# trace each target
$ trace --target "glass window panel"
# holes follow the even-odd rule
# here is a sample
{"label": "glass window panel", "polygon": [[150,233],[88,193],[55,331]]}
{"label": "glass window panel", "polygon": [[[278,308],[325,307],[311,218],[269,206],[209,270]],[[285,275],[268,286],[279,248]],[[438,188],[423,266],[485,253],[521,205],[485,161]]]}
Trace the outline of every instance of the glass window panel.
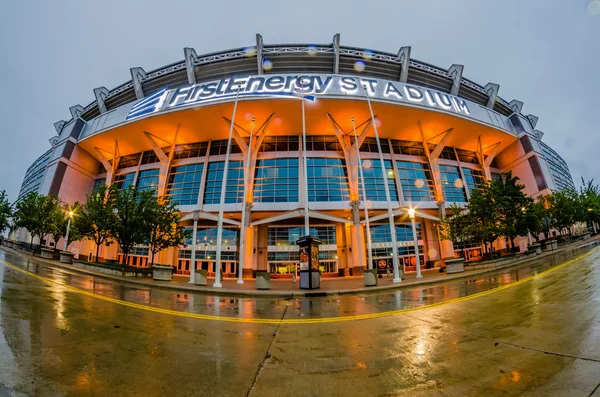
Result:
{"label": "glass window panel", "polygon": [[283,158],[281,159],[272,159],[258,160],[256,165],[254,185],[254,202],[298,202],[298,163],[297,159],[290,158],[290,159]]}
{"label": "glass window panel", "polygon": [[467,200],[464,184],[459,171],[458,167],[453,166],[441,165],[440,168],[440,174],[443,194],[445,202],[466,202]]}
{"label": "glass window panel", "polygon": [[167,183],[166,196],[173,202],[182,205],[194,205],[197,203],[201,180],[203,167],[203,163],[171,167]]}
{"label": "glass window panel", "polygon": [[397,161],[396,163],[398,170],[404,198],[407,202],[431,201],[435,201],[434,186],[432,175],[428,163],[401,161]]}

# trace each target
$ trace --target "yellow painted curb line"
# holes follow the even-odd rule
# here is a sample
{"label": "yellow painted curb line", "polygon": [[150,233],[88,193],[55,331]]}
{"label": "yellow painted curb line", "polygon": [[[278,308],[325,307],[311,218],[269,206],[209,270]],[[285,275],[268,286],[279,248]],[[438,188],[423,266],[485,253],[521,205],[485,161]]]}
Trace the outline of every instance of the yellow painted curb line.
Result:
{"label": "yellow painted curb line", "polygon": [[214,321],[219,321],[235,323],[270,324],[311,324],[350,321],[380,318],[387,317],[409,312],[441,306],[473,299],[511,288],[561,269],[588,256],[600,250],[600,246],[589,252],[540,273],[512,283],[470,295],[427,305],[390,311],[360,315],[320,318],[290,319],[272,319],[250,318],[233,317],[199,314],[166,309],[129,302],[101,295],[57,282],[48,278],[40,276],[36,274],[1,260],[0,263],[10,268],[27,275],[35,278],[49,285],[57,285],[67,290],[72,292],[129,307],[152,312],[166,314],[174,316]]}

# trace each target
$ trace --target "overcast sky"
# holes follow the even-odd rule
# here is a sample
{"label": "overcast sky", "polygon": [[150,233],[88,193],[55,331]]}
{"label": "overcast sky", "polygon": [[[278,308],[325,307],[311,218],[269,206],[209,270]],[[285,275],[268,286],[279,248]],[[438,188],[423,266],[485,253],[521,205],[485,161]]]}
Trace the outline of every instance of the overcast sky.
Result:
{"label": "overcast sky", "polygon": [[508,101],[516,98],[524,103],[523,112],[540,117],[537,127],[545,133],[544,140],[566,159],[577,185],[582,175],[600,182],[600,130],[598,121],[600,112],[600,16],[591,16],[587,11],[587,0],[472,0],[310,1],[273,1],[81,0],[0,0],[0,134],[2,143],[0,157],[0,190],[6,189],[11,200],[16,199],[26,168],[49,147],[48,139],[55,135],[54,122],[70,118],[69,107],[78,104],[85,106],[94,100],[93,88],[103,86],[111,89],[130,79],[129,68],[139,66],[148,71],[183,59],[183,47],[193,47],[199,54],[254,44],[255,33],[262,33],[265,43],[329,43],[336,32],[341,33],[341,44],[395,52],[402,46],[412,46],[412,58],[448,68],[453,63],[465,65],[464,76],[483,85],[492,81],[500,85],[499,95]]}

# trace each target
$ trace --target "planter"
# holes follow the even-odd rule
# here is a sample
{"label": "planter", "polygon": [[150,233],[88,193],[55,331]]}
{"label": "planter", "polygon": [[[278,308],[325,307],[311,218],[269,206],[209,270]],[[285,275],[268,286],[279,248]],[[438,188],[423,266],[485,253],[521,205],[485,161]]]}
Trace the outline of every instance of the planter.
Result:
{"label": "planter", "polygon": [[446,269],[446,273],[449,274],[464,272],[464,259],[462,258],[447,258],[446,260],[445,258]]}
{"label": "planter", "polygon": [[270,273],[266,271],[257,271],[256,274],[256,288],[259,290],[269,290],[270,288]]}
{"label": "planter", "polygon": [[164,265],[155,265],[153,266],[152,267],[153,274],[153,278],[154,280],[165,281],[170,281],[172,280],[173,268],[172,266]]}
{"label": "planter", "polygon": [[45,248],[41,248],[41,257],[45,259],[53,259],[54,250]]}
{"label": "planter", "polygon": [[591,238],[591,234],[589,232],[583,235],[583,240],[587,240]]}
{"label": "planter", "polygon": [[206,286],[208,282],[208,271],[203,269],[196,269],[195,272],[194,284],[197,285]]}
{"label": "planter", "polygon": [[528,252],[532,252],[537,255],[537,254],[541,254],[541,245],[539,244],[533,244],[528,247]]}
{"label": "planter", "polygon": [[364,272],[364,286],[376,286],[377,284],[377,269],[365,269]]}
{"label": "planter", "polygon": [[74,255],[73,253],[66,251],[61,251],[60,254],[60,261],[61,263],[72,264]]}

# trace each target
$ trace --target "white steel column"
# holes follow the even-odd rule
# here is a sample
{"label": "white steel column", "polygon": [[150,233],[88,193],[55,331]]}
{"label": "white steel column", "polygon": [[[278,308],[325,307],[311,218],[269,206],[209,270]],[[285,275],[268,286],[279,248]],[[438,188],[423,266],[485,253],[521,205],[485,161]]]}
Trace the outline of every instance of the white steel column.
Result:
{"label": "white steel column", "polygon": [[220,198],[217,231],[217,238],[215,272],[215,281],[213,284],[213,288],[222,288],[221,275],[221,267],[222,245],[222,236],[224,205],[228,172],[228,168],[231,149],[231,143],[233,132],[239,96],[239,84],[236,90],[236,95],[228,139],[224,168],[223,179]]}
{"label": "white steel column", "polygon": [[413,239],[414,246],[416,258],[416,278],[422,278],[421,270],[420,265],[420,255],[418,245],[418,238],[416,230],[415,217],[415,211],[413,207],[409,208],[409,215],[411,220]]}
{"label": "white steel column", "polygon": [[303,145],[303,173],[305,188],[305,193],[304,197],[305,201],[304,219],[305,227],[305,236],[310,235],[309,220],[309,206],[308,183],[307,161],[306,150],[306,129],[305,116],[304,83],[304,79],[302,79],[301,103],[302,115],[302,123]]}
{"label": "white steel column", "polygon": [[368,256],[368,262],[367,269],[373,269],[372,246],[370,226],[369,221],[369,217],[367,205],[367,200],[364,179],[361,156],[360,155],[360,147],[358,144],[358,139],[357,135],[354,120],[354,116],[351,117],[354,136],[357,146],[356,150],[358,163],[360,182],[362,186],[363,205],[364,209],[367,244]]}
{"label": "white steel column", "polygon": [[199,211],[195,210],[193,213],[193,222],[192,241],[191,254],[190,273],[190,277],[189,284],[195,284],[195,273],[196,251],[197,229],[198,220],[199,216]]}
{"label": "white steel column", "polygon": [[244,284],[242,273],[243,263],[244,263],[245,249],[246,229],[248,226],[248,222],[246,222],[246,208],[249,204],[247,201],[248,189],[250,181],[251,163],[251,155],[253,139],[253,133],[255,117],[253,115],[249,139],[249,143],[247,147],[247,157],[246,166],[244,172],[244,191],[243,196],[240,235],[240,240],[238,264],[238,277],[237,284]]}
{"label": "white steel column", "polygon": [[393,248],[393,263],[394,277],[393,282],[397,283],[401,282],[404,275],[404,271],[400,276],[399,266],[398,247],[395,226],[390,194],[385,166],[376,122],[373,111],[369,95],[365,87],[361,84],[367,101],[371,117],[378,149],[378,151],[383,178],[386,197],[388,217],[389,218],[390,230]]}

